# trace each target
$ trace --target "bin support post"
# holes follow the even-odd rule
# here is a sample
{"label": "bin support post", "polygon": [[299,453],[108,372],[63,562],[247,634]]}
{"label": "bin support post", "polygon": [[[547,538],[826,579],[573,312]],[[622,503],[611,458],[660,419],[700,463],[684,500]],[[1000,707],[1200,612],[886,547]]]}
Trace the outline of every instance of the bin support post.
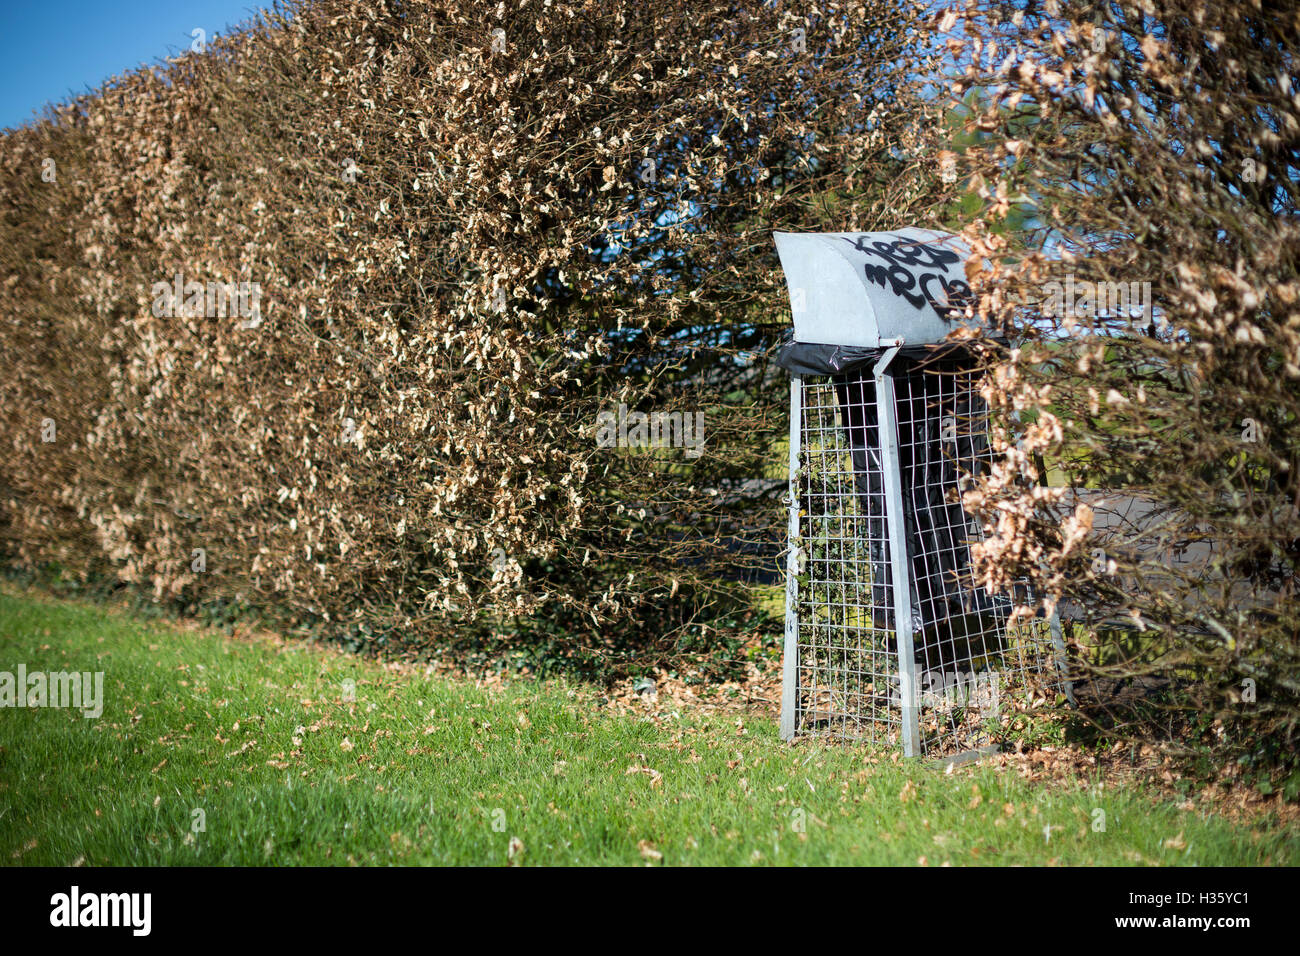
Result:
{"label": "bin support post", "polygon": [[874,370],[884,485],[899,673],[903,753],[905,757],[916,757],[919,752],[918,692],[916,683],[911,602],[911,571],[906,539],[905,514],[903,508],[901,465],[899,450],[894,377],[887,370],[902,346],[901,340],[890,348],[876,364]]}
{"label": "bin support post", "polygon": [[1074,696],[1072,682],[1069,677],[1067,651],[1060,620],[1059,611],[1054,607],[1049,617],[1049,628],[1056,658],[1056,662],[1065,695],[1069,704],[1073,707],[1078,705]]}
{"label": "bin support post", "polygon": [[799,659],[798,648],[798,583],[800,547],[799,542],[799,475],[802,405],[802,377],[792,375],[790,397],[789,454],[789,478],[788,495],[789,507],[786,579],[782,698],[779,732],[781,739],[788,741],[794,738],[796,731]]}

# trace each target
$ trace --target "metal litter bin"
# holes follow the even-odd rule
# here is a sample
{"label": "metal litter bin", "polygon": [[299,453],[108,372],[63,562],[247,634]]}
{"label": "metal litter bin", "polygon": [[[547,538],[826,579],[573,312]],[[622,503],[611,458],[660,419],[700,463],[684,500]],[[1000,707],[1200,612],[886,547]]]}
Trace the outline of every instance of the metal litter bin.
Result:
{"label": "metal litter bin", "polygon": [[990,464],[986,408],[978,392],[978,364],[968,348],[945,341],[952,330],[974,322],[964,314],[971,294],[963,272],[968,249],[953,236],[919,228],[887,233],[775,234],[795,319],[792,339],[781,348],[778,362],[791,373],[790,510],[781,736],[822,735],[902,745],[904,755],[957,752],[985,746],[995,735],[1004,694],[1065,689],[1064,646],[1056,618],[1009,625],[1013,602],[975,585],[970,576],[970,548],[982,531],[960,506],[961,484]]}

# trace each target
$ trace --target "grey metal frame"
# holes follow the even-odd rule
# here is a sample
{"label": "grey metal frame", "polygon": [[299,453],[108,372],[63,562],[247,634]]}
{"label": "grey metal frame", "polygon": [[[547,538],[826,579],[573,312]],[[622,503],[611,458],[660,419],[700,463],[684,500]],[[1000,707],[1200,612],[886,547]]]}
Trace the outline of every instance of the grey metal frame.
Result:
{"label": "grey metal frame", "polygon": [[[917,495],[916,482],[930,480],[918,465],[931,451],[918,445],[909,445],[910,475],[900,451],[898,407],[900,381],[914,421],[925,393],[914,373],[898,373],[893,365],[902,343],[893,343],[870,372],[879,431],[879,459],[868,462],[874,488],[883,485],[883,502],[859,505],[861,466],[855,466],[843,441],[843,414],[827,377],[792,377],[789,467],[789,544],[786,554],[786,608],[780,733],[783,739],[816,735],[900,745],[904,757],[968,752],[988,743],[983,720],[972,712],[976,678],[992,680],[997,700],[1004,680],[1010,690],[1057,688],[1074,700],[1065,667],[1065,642],[1056,616],[1008,628],[1010,601],[963,611],[935,626],[936,608],[927,609],[932,630],[919,645],[914,609],[937,592],[946,602],[972,594],[973,584],[939,582],[928,575],[924,593],[919,592],[909,548],[905,495]],[[966,548],[976,535],[971,526],[940,512],[942,536],[956,548]],[[955,402],[961,382],[939,385],[942,400]],[[949,667],[970,668],[956,673],[958,694],[949,698]],[[880,549],[887,548],[888,581],[881,577]],[[931,693],[937,676],[944,694]],[[983,419],[970,422],[970,428],[985,428]],[[921,687],[918,657],[928,686]]]}
{"label": "grey metal frame", "polygon": [[918,689],[916,681],[912,610],[912,579],[907,545],[901,483],[902,471],[898,443],[895,382],[887,370],[902,346],[893,345],[876,364],[873,371],[879,423],[890,561],[891,565],[896,645],[898,654],[903,755],[911,758],[919,752]]}
{"label": "grey metal frame", "polygon": [[798,695],[798,622],[799,524],[800,497],[798,489],[802,414],[802,377],[792,375],[791,389],[789,444],[789,512],[784,643],[782,704],[779,730],[781,738],[788,741],[794,738],[796,729],[796,703]]}

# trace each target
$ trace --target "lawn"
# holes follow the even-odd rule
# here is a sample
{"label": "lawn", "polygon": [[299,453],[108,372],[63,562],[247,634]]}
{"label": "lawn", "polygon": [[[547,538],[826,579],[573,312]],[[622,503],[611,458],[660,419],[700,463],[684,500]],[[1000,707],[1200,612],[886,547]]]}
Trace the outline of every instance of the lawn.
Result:
{"label": "lawn", "polygon": [[1067,785],[1032,782],[1005,768],[972,765],[947,773],[934,763],[898,761],[879,751],[809,744],[782,745],[770,718],[683,712],[660,720],[609,714],[593,689],[550,680],[486,689],[409,666],[384,665],[310,645],[244,637],[133,618],[119,609],[0,589],[0,671],[103,671],[105,707],[97,719],[69,709],[0,708],[0,861],[7,865],[509,864],[1297,864],[1300,842],[1294,829],[1263,816],[1246,825],[1181,807],[1145,792],[1082,779]]}

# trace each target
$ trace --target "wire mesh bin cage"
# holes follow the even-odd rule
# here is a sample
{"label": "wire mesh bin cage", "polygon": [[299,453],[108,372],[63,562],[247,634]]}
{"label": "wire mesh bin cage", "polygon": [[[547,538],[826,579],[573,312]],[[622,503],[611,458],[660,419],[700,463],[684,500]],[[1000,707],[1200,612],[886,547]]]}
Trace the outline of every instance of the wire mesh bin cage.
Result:
{"label": "wire mesh bin cage", "polygon": [[[817,735],[900,746],[906,756],[955,754],[992,743],[1020,699],[1067,691],[1060,627],[1054,618],[1012,621],[1012,598],[991,594],[974,584],[970,569],[971,547],[982,531],[960,506],[962,484],[991,463],[986,407],[979,395],[976,364],[966,350],[929,341],[904,349],[903,336],[884,337],[881,326],[900,316],[883,315],[878,301],[869,316],[851,322],[802,323],[796,306],[796,341],[784,348],[780,363],[792,371],[790,449],[790,535],[782,722],[782,737]],[[850,241],[851,279],[865,286],[923,288],[927,280],[908,269],[880,272],[902,264],[939,270],[954,261],[935,255],[934,234],[835,234],[816,238]],[[939,337],[932,319],[947,322],[951,302],[922,298],[931,327],[918,333],[914,319],[907,330],[922,339]],[[794,283],[810,274],[781,249],[794,304],[807,306],[807,293]],[[814,277],[824,296],[837,277],[823,262]],[[828,250],[812,246],[813,259],[842,254],[834,242]],[[799,341],[807,335],[840,343]]]}

